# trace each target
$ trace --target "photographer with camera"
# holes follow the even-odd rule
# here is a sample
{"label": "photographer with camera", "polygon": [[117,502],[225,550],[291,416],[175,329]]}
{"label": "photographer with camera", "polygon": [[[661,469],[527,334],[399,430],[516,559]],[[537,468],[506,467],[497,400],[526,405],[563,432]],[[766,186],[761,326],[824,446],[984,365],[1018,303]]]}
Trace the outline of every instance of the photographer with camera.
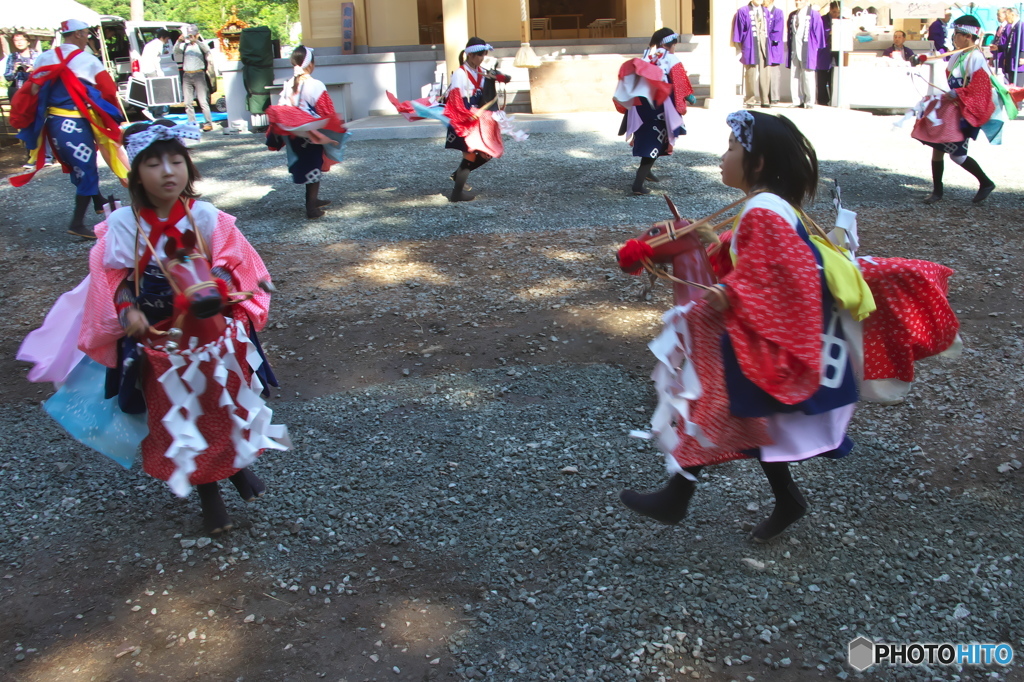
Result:
{"label": "photographer with camera", "polygon": [[212,131],[212,118],[209,103],[209,93],[206,77],[207,61],[210,49],[199,36],[198,27],[192,25],[187,28],[186,33],[179,37],[173,52],[173,58],[182,68],[183,97],[189,123],[196,123],[193,99],[198,101],[204,117],[203,131]]}
{"label": "photographer with camera", "polygon": [[26,34],[21,32],[16,32],[10,37],[14,50],[7,57],[4,74],[8,84],[8,97],[13,98],[14,94],[28,79],[38,53],[29,47],[30,43]]}

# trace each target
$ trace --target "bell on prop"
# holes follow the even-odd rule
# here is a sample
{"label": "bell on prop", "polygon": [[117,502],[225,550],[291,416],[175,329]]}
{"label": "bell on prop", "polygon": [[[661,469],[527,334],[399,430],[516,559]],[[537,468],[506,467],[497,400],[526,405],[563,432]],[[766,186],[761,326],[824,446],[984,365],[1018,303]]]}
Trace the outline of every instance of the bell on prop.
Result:
{"label": "bell on prop", "polygon": [[174,341],[167,341],[164,346],[164,350],[169,353],[175,353],[179,348],[179,344]]}
{"label": "bell on prop", "polygon": [[181,329],[177,328],[170,328],[167,333],[168,338],[176,341],[181,338],[183,333]]}

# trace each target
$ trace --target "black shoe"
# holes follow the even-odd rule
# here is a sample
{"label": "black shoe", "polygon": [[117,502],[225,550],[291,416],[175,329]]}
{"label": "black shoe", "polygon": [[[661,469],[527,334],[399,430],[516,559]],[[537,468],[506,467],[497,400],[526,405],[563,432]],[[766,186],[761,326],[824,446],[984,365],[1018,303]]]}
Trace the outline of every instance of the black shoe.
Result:
{"label": "black shoe", "polygon": [[267,487],[263,481],[247,468],[243,468],[230,477],[229,479],[245,502],[252,502],[264,495]]}
{"label": "black shoe", "polygon": [[72,235],[89,239],[95,239],[97,238],[92,229],[87,227],[83,223],[78,225],[73,225],[68,227],[67,233]]}
{"label": "black shoe", "polygon": [[653,192],[649,188],[641,187],[642,188],[632,190],[632,194],[635,196],[643,196],[651,194]]}
{"label": "black shoe", "polygon": [[937,203],[942,200],[943,194],[937,194],[933,193],[923,200],[923,203],[929,205]]}
{"label": "black shoe", "polygon": [[456,202],[466,202],[475,200],[476,195],[469,192],[464,189],[462,190],[455,190],[449,198],[449,202],[455,203]]}
{"label": "black shoe", "polygon": [[307,204],[306,209],[306,215],[307,219],[316,219],[322,217],[326,213],[320,208],[314,204]]}
{"label": "black shoe", "polygon": [[331,200],[321,199],[319,199],[315,201],[315,206],[317,207],[321,207],[329,205],[332,203]]}
{"label": "black shoe", "polygon": [[776,505],[771,515],[751,532],[750,536],[753,541],[760,543],[766,543],[779,535],[787,528],[805,515],[807,510],[807,504],[795,483],[790,483],[783,494],[776,495]]}
{"label": "black shoe", "polygon": [[696,488],[696,484],[680,474],[675,474],[664,488],[654,493],[642,494],[628,489],[620,492],[620,499],[626,507],[640,514],[665,524],[673,525],[679,523],[686,515],[689,503]]}
{"label": "black shoe", "polygon": [[993,183],[981,186],[972,201],[972,203],[978,204],[984,201],[992,192],[996,187]]}
{"label": "black shoe", "polygon": [[655,175],[654,174],[649,172],[646,177],[646,181],[658,183],[656,182],[660,182],[660,178]]}

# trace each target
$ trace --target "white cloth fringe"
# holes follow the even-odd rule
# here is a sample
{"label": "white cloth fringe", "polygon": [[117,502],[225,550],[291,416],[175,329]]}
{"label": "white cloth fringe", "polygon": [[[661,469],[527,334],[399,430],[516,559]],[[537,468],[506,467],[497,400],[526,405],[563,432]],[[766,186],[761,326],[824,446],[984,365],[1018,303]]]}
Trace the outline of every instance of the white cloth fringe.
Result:
{"label": "white cloth fringe", "polygon": [[696,303],[691,302],[684,306],[677,306],[667,311],[663,317],[664,326],[662,332],[647,345],[658,360],[651,376],[658,396],[658,404],[652,417],[650,432],[632,431],[631,436],[653,440],[664,454],[669,474],[679,473],[693,482],[697,479],[681,468],[672,455],[679,443],[679,438],[676,432],[676,424],[681,424],[685,432],[707,448],[715,447],[699,425],[690,421],[690,401],[698,399],[702,394],[702,387],[695,368],[689,357],[692,351],[692,340],[687,324],[686,315]]}
{"label": "white cloth fringe", "polygon": [[[168,354],[171,366],[159,379],[172,405],[161,421],[173,440],[164,455],[174,461],[176,467],[167,484],[178,497],[187,496],[191,489],[189,478],[196,468],[195,460],[209,445],[196,424],[203,412],[199,400],[208,386],[202,370],[203,363],[214,363],[213,377],[222,389],[219,405],[227,410],[232,420],[232,439],[236,452],[234,467],[243,468],[253,463],[262,449],[289,450],[291,443],[286,426],[271,424],[273,413],[261,396],[264,386],[257,373],[263,359],[246,333],[244,321],[234,320],[220,338],[208,344]],[[252,370],[251,379],[247,383],[232,339],[245,348],[244,360]],[[233,399],[225,387],[232,372],[242,381],[237,396]]]}

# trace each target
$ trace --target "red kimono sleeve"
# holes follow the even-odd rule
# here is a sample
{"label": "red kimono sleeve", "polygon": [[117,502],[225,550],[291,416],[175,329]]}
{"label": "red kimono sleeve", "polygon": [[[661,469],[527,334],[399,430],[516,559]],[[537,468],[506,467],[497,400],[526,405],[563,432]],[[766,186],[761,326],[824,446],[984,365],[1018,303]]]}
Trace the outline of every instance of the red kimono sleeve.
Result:
{"label": "red kimono sleeve", "polygon": [[771,210],[756,208],[745,213],[735,237],[738,257],[735,267],[721,282],[726,285],[730,308],[726,313],[726,327],[736,353],[740,369],[747,378],[781,402],[791,405],[805,400],[815,393],[820,383],[822,316],[821,285],[815,258],[811,250],[784,218]]}
{"label": "red kimono sleeve", "polygon": [[685,69],[681,63],[677,63],[672,68],[670,72],[670,77],[673,88],[673,98],[676,109],[679,114],[685,114],[687,106],[686,98],[694,93],[694,91]]}
{"label": "red kimono sleeve", "polygon": [[995,110],[991,79],[984,70],[980,69],[972,73],[965,87],[956,89],[957,102],[963,117],[972,126],[979,127],[988,122]]}

